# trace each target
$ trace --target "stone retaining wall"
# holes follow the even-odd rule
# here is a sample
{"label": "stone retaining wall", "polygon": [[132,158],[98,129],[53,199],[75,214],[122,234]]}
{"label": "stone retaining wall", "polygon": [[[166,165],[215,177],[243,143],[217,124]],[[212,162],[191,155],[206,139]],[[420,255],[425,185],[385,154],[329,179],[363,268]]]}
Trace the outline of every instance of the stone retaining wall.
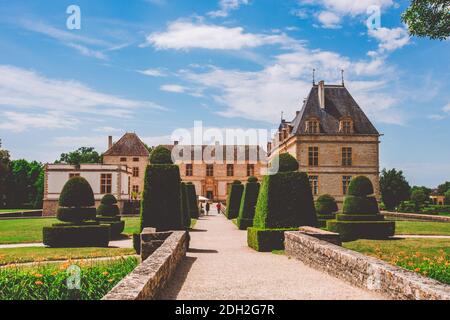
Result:
{"label": "stone retaining wall", "polygon": [[189,244],[189,237],[187,232],[183,231],[174,231],[150,257],[137,266],[136,269],[115,286],[102,300],[153,300],[170,279],[179,264],[186,254]]}
{"label": "stone retaining wall", "polygon": [[449,216],[429,215],[422,214],[408,213],[400,213],[385,211],[383,211],[380,213],[387,217],[392,217],[405,219],[414,220],[424,221],[445,222],[450,222],[450,218]]}
{"label": "stone retaining wall", "polygon": [[326,272],[331,275],[348,282],[356,286],[376,292],[392,299],[425,300],[450,300],[450,286],[401,268],[392,265],[380,260],[335,245],[309,236],[298,232],[285,232],[285,251],[288,256],[293,257],[300,260],[306,264]]}

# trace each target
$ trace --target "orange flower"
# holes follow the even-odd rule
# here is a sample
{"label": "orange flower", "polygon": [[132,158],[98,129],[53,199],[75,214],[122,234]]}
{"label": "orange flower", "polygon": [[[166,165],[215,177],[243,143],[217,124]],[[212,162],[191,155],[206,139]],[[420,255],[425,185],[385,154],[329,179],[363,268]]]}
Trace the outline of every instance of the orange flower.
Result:
{"label": "orange flower", "polygon": [[421,269],[419,268],[417,268],[413,271],[418,272],[420,272]]}
{"label": "orange flower", "polygon": [[110,283],[114,281],[114,279],[108,279],[108,283],[109,281]]}
{"label": "orange flower", "polygon": [[35,284],[39,286],[43,284],[43,282],[38,280],[38,281],[35,282]]}
{"label": "orange flower", "polygon": [[42,278],[43,276],[43,275],[38,273],[34,275],[36,276],[34,277],[38,278]]}
{"label": "orange flower", "polygon": [[106,271],[102,273],[104,276],[108,276],[109,274],[110,273]]}

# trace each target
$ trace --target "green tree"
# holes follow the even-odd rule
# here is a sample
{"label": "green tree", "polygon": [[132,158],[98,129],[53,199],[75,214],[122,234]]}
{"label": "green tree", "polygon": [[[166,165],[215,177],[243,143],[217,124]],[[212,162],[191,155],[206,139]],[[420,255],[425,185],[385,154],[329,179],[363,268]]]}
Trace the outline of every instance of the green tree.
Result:
{"label": "green tree", "polygon": [[424,186],[413,186],[411,189],[411,193],[415,191],[416,190],[420,190],[424,192],[427,197],[428,198],[429,198],[432,192],[432,189],[428,188]]}
{"label": "green tree", "polygon": [[384,204],[388,210],[392,210],[400,204],[401,202],[409,199],[410,191],[410,186],[403,174],[401,170],[397,171],[396,169],[387,170],[383,169],[380,176],[380,188],[382,200]]}
{"label": "green tree", "polygon": [[91,147],[82,147],[74,151],[67,153],[62,153],[59,160],[56,160],[55,163],[64,163],[73,165],[77,165],[89,163],[101,163],[102,159],[101,155]]}
{"label": "green tree", "polygon": [[450,189],[445,193],[444,204],[446,205],[450,205]]}
{"label": "green tree", "polygon": [[434,39],[444,40],[450,36],[450,1],[446,0],[412,0],[410,6],[402,15],[402,21],[407,24],[409,32],[412,36],[427,37]]}
{"label": "green tree", "polygon": [[7,192],[7,204],[9,208],[19,208],[28,207],[41,208],[42,206],[43,191],[44,185],[44,174],[43,165],[36,161],[29,162],[24,159],[20,159],[11,161],[11,172],[7,184],[8,191]]}
{"label": "green tree", "polygon": [[8,151],[6,150],[1,149],[1,139],[0,142],[0,208],[5,208],[7,203],[7,187],[10,174],[10,156]]}
{"label": "green tree", "polygon": [[428,199],[424,191],[422,190],[416,190],[411,193],[411,201],[415,204],[416,208],[416,211],[419,211],[421,206],[422,206],[426,203]]}
{"label": "green tree", "polygon": [[444,195],[449,189],[450,191],[450,181],[446,181],[446,182],[438,186],[437,191],[437,193],[440,195]]}

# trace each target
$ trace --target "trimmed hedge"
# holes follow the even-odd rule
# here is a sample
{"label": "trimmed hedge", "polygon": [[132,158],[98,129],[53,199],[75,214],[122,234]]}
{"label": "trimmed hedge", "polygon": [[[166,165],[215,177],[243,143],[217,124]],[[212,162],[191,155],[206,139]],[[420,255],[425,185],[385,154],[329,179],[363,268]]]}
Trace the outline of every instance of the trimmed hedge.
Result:
{"label": "trimmed hedge", "polygon": [[336,212],[338,211],[338,207],[334,197],[328,194],[320,195],[316,202],[316,213],[319,215],[331,215]]}
{"label": "trimmed hedge", "polygon": [[318,223],[318,227],[323,228],[321,227],[326,227],[326,221],[328,220],[335,219],[335,212],[339,211],[338,210],[338,207],[334,197],[328,194],[320,195],[316,202],[315,206],[317,215]]}
{"label": "trimmed hedge", "polygon": [[245,230],[249,227],[253,227],[253,220],[255,213],[255,209],[259,192],[260,185],[255,177],[250,177],[244,189],[243,194],[240,205],[239,213],[237,221],[237,225],[240,230]]}
{"label": "trimmed hedge", "polygon": [[328,220],[327,223],[327,229],[331,231],[339,233],[342,241],[353,241],[359,239],[386,239],[395,234],[395,221],[344,221]]}
{"label": "trimmed hedge", "polygon": [[274,175],[270,175],[264,176],[261,186],[257,202],[254,220],[254,227],[261,229],[286,228],[290,228],[304,226],[317,226],[317,220],[312,193],[307,174],[303,172],[284,172]]}
{"label": "trimmed hedge", "polygon": [[90,220],[94,220],[96,215],[96,210],[94,207],[90,208],[70,208],[60,207],[57,211],[57,219],[64,222],[75,223],[80,223],[84,221]]}
{"label": "trimmed hedge", "polygon": [[113,217],[119,215],[120,213],[119,207],[117,205],[117,200],[114,195],[110,194],[108,194],[102,197],[101,203],[97,209],[97,215],[100,216],[106,216]]}
{"label": "trimmed hedge", "polygon": [[109,225],[102,225],[99,224],[95,225],[72,225],[44,227],[43,230],[43,243],[48,246],[53,247],[108,247],[110,236],[110,229]]}
{"label": "trimmed hedge", "polygon": [[59,202],[60,207],[57,212],[57,218],[64,223],[56,223],[49,227],[43,227],[43,241],[45,245],[52,247],[107,247],[110,239],[110,225],[102,225],[95,221],[87,221],[94,220],[96,214],[94,197],[92,189],[89,184],[84,178],[78,177],[73,177],[64,185]]}
{"label": "trimmed hedge", "polygon": [[226,210],[225,216],[229,219],[236,219],[239,215],[240,206],[243,193],[244,187],[240,181],[236,180],[235,180],[231,186],[231,189],[228,195]]}
{"label": "trimmed hedge", "polygon": [[288,153],[284,153],[277,156],[279,163],[279,168],[278,172],[289,172],[296,171],[299,169],[299,165],[298,161],[290,154]]}
{"label": "trimmed hedge", "polygon": [[170,150],[163,146],[158,146],[151,152],[149,160],[152,165],[161,164],[173,164],[173,163]]}
{"label": "trimmed hedge", "polygon": [[60,195],[59,202],[59,207],[91,207],[95,206],[95,201],[93,191],[88,181],[82,177],[73,177],[67,181],[62,190]]}
{"label": "trimmed hedge", "polygon": [[362,196],[361,197],[370,195],[374,193],[374,191],[372,183],[368,177],[364,176],[357,176],[352,179],[348,188],[348,195],[358,196]]}
{"label": "trimmed hedge", "polygon": [[181,201],[181,207],[183,218],[183,224],[186,229],[189,229],[190,225],[191,218],[190,215],[188,203],[189,202],[187,194],[187,190],[186,185],[183,181],[180,185]]}
{"label": "trimmed hedge", "polygon": [[120,215],[120,211],[117,205],[117,200],[112,194],[107,194],[102,198],[101,203],[97,209],[97,214],[96,221],[106,224],[110,225],[110,233],[111,239],[118,238],[124,230],[125,226],[125,222],[120,220],[119,213]]}
{"label": "trimmed hedge", "polygon": [[259,252],[270,252],[274,250],[283,250],[285,237],[284,236],[284,232],[289,231],[298,231],[298,228],[292,228],[270,229],[262,229],[251,227],[247,229],[247,242],[248,246]]}
{"label": "trimmed hedge", "polygon": [[385,239],[395,234],[395,221],[385,221],[383,216],[379,214],[379,209],[377,201],[375,197],[369,195],[373,194],[373,185],[367,177],[359,176],[351,180],[349,187],[349,195],[345,197],[343,208],[343,214],[338,214],[335,220],[331,220],[327,221],[327,229],[331,231],[339,233],[342,241],[351,241],[359,239]]}
{"label": "trimmed hedge", "polygon": [[[187,183],[186,186],[186,194],[188,202],[188,204],[187,202],[190,218],[197,219],[199,218],[199,209],[197,201],[197,196],[196,192],[195,185],[191,183]],[[189,224],[190,226],[190,221]]]}
{"label": "trimmed hedge", "polygon": [[348,214],[378,214],[379,210],[377,201],[375,197],[355,196],[350,195],[345,198],[343,206],[343,213]]}
{"label": "trimmed hedge", "polygon": [[141,205],[141,222],[140,231],[147,227],[152,227],[157,229],[157,231],[184,230],[181,208],[181,204],[180,185],[181,181],[179,167],[175,165],[165,164],[152,164],[147,166],[144,181],[144,187]]}

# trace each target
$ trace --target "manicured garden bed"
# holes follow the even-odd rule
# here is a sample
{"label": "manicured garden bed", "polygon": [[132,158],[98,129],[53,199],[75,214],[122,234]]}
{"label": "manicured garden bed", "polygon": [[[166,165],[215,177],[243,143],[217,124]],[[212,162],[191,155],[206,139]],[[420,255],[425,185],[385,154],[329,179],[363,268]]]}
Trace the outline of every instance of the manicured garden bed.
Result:
{"label": "manicured garden bed", "polygon": [[0,249],[0,266],[8,264],[19,263],[33,262],[52,261],[89,258],[109,257],[129,255],[135,254],[135,251],[131,248],[57,248],[35,247],[24,247],[22,248],[6,248]]}
{"label": "manicured garden bed", "polygon": [[421,274],[450,285],[450,239],[411,239],[391,240],[360,240],[344,243],[343,246],[349,249],[353,250],[381,259],[390,263]]}
{"label": "manicured garden bed", "polygon": [[[25,243],[37,243],[42,242],[42,231],[43,227],[50,226],[59,221],[55,218],[31,218],[27,219],[14,219],[0,220],[0,244]],[[123,234],[127,235],[131,235],[139,229],[139,217],[126,217],[122,219],[125,221],[125,229]]]}
{"label": "manicured garden bed", "polygon": [[138,260],[132,257],[105,262],[92,262],[86,263],[80,262],[74,263],[81,268],[81,275],[80,290],[69,290],[66,282],[69,275],[67,269],[72,263],[68,262],[58,264],[35,267],[15,268],[4,268],[0,269],[0,300],[66,300],[70,299],[83,300],[99,300],[108,292],[123,278],[137,266]]}

